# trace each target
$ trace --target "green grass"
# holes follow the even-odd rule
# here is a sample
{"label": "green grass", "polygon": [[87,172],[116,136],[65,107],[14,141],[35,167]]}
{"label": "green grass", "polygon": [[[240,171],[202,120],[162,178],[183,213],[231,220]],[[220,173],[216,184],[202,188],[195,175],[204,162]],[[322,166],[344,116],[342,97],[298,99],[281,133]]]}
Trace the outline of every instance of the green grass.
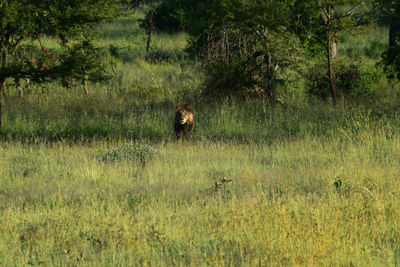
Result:
{"label": "green grass", "polygon": [[[3,126],[0,130],[0,135],[4,140],[37,141],[54,142],[62,140],[70,140],[75,141],[84,140],[89,141],[93,138],[104,138],[108,140],[142,139],[154,142],[164,142],[174,140],[173,125],[175,106],[173,102],[169,102],[141,104],[129,98],[117,96],[103,96],[99,95],[82,97],[72,96],[60,96],[49,99],[35,98],[29,100],[16,98],[8,99],[7,111],[3,119]],[[394,107],[389,110],[363,106],[354,107],[344,102],[338,108],[329,107],[329,103],[315,102],[313,106],[293,107],[286,109],[266,107],[261,101],[250,101],[243,103],[232,101],[227,101],[220,103],[194,105],[195,123],[195,129],[192,140],[218,140],[223,142],[231,140],[241,143],[255,142],[268,144],[283,141],[297,140],[309,136],[321,138],[330,137],[336,137],[340,132],[352,138],[364,129],[379,129],[384,128],[393,133],[398,133],[400,129],[399,111]]]}
{"label": "green grass", "polygon": [[[335,108],[328,102],[305,99],[303,80],[286,85],[281,95],[289,108],[271,107],[260,100],[227,100],[219,101],[201,98],[202,76],[197,62],[190,60],[185,53],[186,36],[183,32],[172,35],[155,33],[150,54],[145,53],[146,35],[138,26],[138,19],[144,17],[146,7],[133,14],[102,25],[96,43],[102,50],[104,59],[114,78],[102,84],[91,84],[86,97],[79,83],[67,90],[54,83],[39,87],[32,86],[21,100],[10,80],[4,107],[4,119],[0,134],[0,265],[9,266],[40,265],[72,265],[107,266],[111,265],[166,266],[177,265],[210,266],[286,266],[290,265],[313,266],[400,266],[399,180],[400,146],[399,86],[383,79],[377,84],[379,101],[364,104],[341,100]],[[366,68],[374,68],[381,45],[368,55],[369,44],[375,42],[383,44],[383,34],[376,29],[366,36],[346,39],[339,53],[343,60],[352,59],[351,46],[355,48]],[[191,141],[176,142],[172,128],[175,106],[186,102],[194,105],[195,127]],[[57,49],[55,40],[44,40],[49,47]]]}
{"label": "green grass", "polygon": [[[400,235],[398,194],[400,189],[398,166],[400,146],[398,134],[387,139],[383,131],[380,135],[364,129],[351,141],[343,142],[341,138],[327,138],[323,140],[311,137],[291,142],[281,142],[271,145],[253,143],[245,144],[212,142],[208,141],[181,143],[160,143],[152,146],[160,152],[143,166],[126,159],[109,162],[98,159],[108,149],[125,145],[112,142],[96,141],[89,144],[76,144],[62,143],[28,145],[21,143],[5,143],[1,144],[0,201],[0,249],[2,265],[51,264],[129,265],[145,263],[159,265],[183,264],[202,265],[252,265],[256,264],[279,265],[377,265],[386,266],[398,263],[398,244]],[[225,177],[234,181],[216,186]]]}

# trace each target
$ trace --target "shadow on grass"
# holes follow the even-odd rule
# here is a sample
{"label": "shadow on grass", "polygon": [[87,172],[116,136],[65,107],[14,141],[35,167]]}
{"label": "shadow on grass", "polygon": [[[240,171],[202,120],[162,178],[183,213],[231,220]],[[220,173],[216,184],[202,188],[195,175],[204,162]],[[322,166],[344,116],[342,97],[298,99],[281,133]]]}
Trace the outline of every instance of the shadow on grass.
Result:
{"label": "shadow on grass", "polygon": [[[59,103],[55,99],[42,103],[17,100],[9,101],[5,110],[4,122],[0,132],[0,140],[9,141],[15,140],[27,142],[57,142],[61,140],[69,140],[73,142],[90,141],[94,139],[115,140],[129,139],[134,140],[140,139],[155,142],[175,140],[172,126],[173,122],[176,103],[170,101],[142,104],[131,99],[123,99],[119,97],[105,98],[93,96],[93,98],[79,99],[72,98]],[[327,107],[326,103],[304,107],[293,107],[286,110],[279,108],[264,107],[262,101],[250,101],[237,103],[195,103],[194,107],[195,123],[195,129],[192,138],[194,142],[204,140],[221,142],[250,143],[264,143],[271,144],[277,142],[313,136],[323,138],[336,137],[344,140],[357,138],[362,131],[381,131],[385,128],[385,133],[389,136],[399,132],[400,124],[396,111],[384,112],[378,109],[372,110],[363,106],[356,107],[348,105],[336,108]]]}

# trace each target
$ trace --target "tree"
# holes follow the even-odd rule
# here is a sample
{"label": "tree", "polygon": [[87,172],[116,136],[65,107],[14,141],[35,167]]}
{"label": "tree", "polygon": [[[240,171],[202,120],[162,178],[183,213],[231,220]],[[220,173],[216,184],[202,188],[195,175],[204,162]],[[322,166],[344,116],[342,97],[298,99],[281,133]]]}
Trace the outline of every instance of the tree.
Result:
{"label": "tree", "polygon": [[296,19],[295,24],[298,33],[305,44],[315,51],[322,49],[325,54],[329,77],[330,85],[330,90],[333,104],[336,105],[339,94],[334,67],[334,63],[337,53],[337,47],[339,38],[348,34],[354,34],[358,32],[360,28],[365,24],[366,19],[364,11],[366,11],[366,4],[364,0],[298,0],[294,8],[294,11]]}
{"label": "tree", "polygon": [[[68,60],[62,59],[71,59],[68,55],[71,51],[80,52],[92,49],[91,45],[86,45],[91,38],[95,25],[101,21],[117,16],[117,1],[113,0],[0,0],[0,127],[1,125],[1,97],[7,77],[17,79],[28,78],[40,82],[61,77]],[[54,51],[49,51],[40,41],[43,35],[52,36],[59,39],[62,49],[60,56],[56,56]],[[28,42],[33,40],[38,43],[36,50],[27,53],[23,51],[27,46]],[[84,75],[90,75],[90,68],[94,68],[97,64],[87,64],[89,60],[83,60],[84,70]],[[81,69],[80,61],[75,61],[76,65],[69,64],[71,68]],[[84,44],[78,49],[73,49],[79,43]]]}
{"label": "tree", "polygon": [[199,7],[198,11],[201,12],[202,10],[199,5],[201,5],[201,1],[187,0],[165,0],[152,11],[154,15],[155,23],[156,28],[161,31],[170,32],[175,32],[181,30],[186,30],[187,23],[185,21],[187,17],[188,12],[193,8]]}
{"label": "tree", "polygon": [[156,26],[160,29],[160,22],[164,22],[161,29],[170,30],[184,29],[189,35],[189,45],[188,50],[203,60],[203,64],[206,70],[208,79],[206,83],[207,91],[212,96],[232,94],[268,97],[272,103],[276,103],[276,97],[274,93],[274,88],[278,81],[278,76],[284,73],[289,66],[294,66],[298,58],[299,52],[297,39],[290,30],[290,11],[288,3],[294,1],[283,1],[261,0],[257,1],[239,0],[166,0],[154,11]]}
{"label": "tree", "polygon": [[387,67],[387,69],[391,69],[392,73],[393,71],[400,81],[400,0],[375,0],[374,4],[376,9],[381,10],[386,14],[390,14],[391,18],[390,26],[389,31],[389,44],[388,49],[383,56],[383,60]]}
{"label": "tree", "polygon": [[[52,75],[44,75],[48,78],[58,78],[61,74],[61,79],[67,82],[67,87],[70,86],[71,78],[81,81],[86,95],[89,94],[87,81],[96,82],[106,80],[109,76],[105,71],[105,67],[99,60],[99,49],[94,46],[91,41],[87,39],[77,43],[73,43],[72,45],[65,48],[66,51],[60,55],[59,64],[53,68]],[[69,78],[69,82],[65,80]]]}

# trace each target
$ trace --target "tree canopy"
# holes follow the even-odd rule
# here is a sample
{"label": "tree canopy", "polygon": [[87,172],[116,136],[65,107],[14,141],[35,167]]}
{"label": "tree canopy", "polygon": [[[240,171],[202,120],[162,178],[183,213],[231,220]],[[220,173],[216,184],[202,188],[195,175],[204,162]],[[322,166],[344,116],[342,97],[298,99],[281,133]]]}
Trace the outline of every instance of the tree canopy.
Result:
{"label": "tree canopy", "polygon": [[[93,46],[89,45],[95,25],[100,22],[115,17],[118,13],[118,2],[113,0],[0,0],[0,94],[3,89],[7,78],[21,79],[26,78],[40,81],[59,78],[67,74],[75,73],[79,76],[87,76],[98,71],[90,71],[100,65],[94,61]],[[42,44],[41,40],[42,36],[50,36],[59,40],[62,51],[51,51]],[[71,60],[77,57],[81,60]]]}

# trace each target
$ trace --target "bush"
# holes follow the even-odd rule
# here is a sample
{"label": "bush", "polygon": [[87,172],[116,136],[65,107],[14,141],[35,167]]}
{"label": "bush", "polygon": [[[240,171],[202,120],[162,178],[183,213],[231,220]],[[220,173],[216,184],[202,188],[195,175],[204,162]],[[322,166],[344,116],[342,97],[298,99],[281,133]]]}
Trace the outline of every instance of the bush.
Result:
{"label": "bush", "polygon": [[395,46],[391,47],[385,52],[382,55],[382,62],[385,66],[385,70],[387,74],[388,78],[392,79],[397,77],[398,80],[400,80],[400,42],[398,41],[397,41]]}
{"label": "bush", "polygon": [[315,65],[311,67],[308,71],[305,76],[305,81],[306,91],[308,95],[313,96],[315,96],[324,99],[330,96],[330,84],[329,80],[328,71],[326,67],[326,65],[320,64],[315,64]]}
{"label": "bush", "polygon": [[351,98],[359,99],[358,98],[370,101],[374,99],[376,95],[377,91],[376,84],[380,77],[380,76],[376,70],[363,70],[359,63],[352,64],[347,66],[342,65],[339,69],[338,81],[339,89],[346,95]]}
{"label": "bush", "polygon": [[99,153],[98,157],[100,161],[114,162],[119,160],[123,160],[136,162],[145,165],[147,161],[154,157],[158,152],[157,150],[150,146],[140,141],[136,141],[132,144],[125,144],[124,146],[117,148],[109,149],[103,152]]}
{"label": "bush", "polygon": [[229,64],[225,64],[220,62],[211,62],[206,65],[206,78],[204,95],[208,97],[241,96],[248,95],[254,93],[254,83],[249,75],[244,65],[239,59],[238,62],[233,63]]}
{"label": "bush", "polygon": [[181,30],[183,30],[184,26],[184,20],[185,12],[187,4],[185,2],[188,0],[164,0],[160,5],[155,8],[154,13],[153,11],[157,30],[168,32],[175,32]]}
{"label": "bush", "polygon": [[[336,73],[337,83],[339,90],[339,94],[349,99],[361,99],[371,101],[375,98],[377,91],[376,85],[378,81],[382,76],[377,69],[369,70],[365,70],[361,67],[361,63],[359,61],[358,63],[346,65],[344,64],[340,64],[335,67]],[[306,75],[305,80],[306,90],[309,95],[319,97],[324,99],[330,96],[330,84],[328,71],[325,65],[317,64],[311,67]]]}

